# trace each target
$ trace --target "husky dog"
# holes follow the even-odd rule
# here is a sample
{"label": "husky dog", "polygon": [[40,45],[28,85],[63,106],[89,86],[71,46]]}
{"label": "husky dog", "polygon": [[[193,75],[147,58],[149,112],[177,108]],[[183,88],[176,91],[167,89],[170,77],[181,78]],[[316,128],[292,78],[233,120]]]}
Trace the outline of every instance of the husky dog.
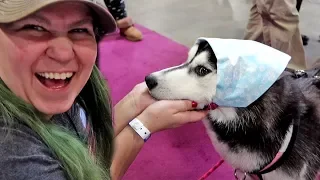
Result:
{"label": "husky dog", "polygon": [[[304,71],[294,71],[287,68],[272,86],[261,96],[255,101],[247,107],[240,108],[226,107],[219,107],[215,110],[211,110],[208,116],[203,121],[212,142],[217,152],[234,168],[246,173],[251,177],[255,176],[259,179],[270,180],[315,180],[320,169],[320,72],[319,67]],[[181,65],[152,73],[145,78],[146,83],[152,96],[157,99],[165,99],[170,100],[187,99],[195,101],[202,107],[211,103],[216,91],[217,75],[217,59],[211,47],[206,41],[202,40],[197,42],[189,51],[187,61]],[[279,152],[283,152],[281,157],[278,158]]]}

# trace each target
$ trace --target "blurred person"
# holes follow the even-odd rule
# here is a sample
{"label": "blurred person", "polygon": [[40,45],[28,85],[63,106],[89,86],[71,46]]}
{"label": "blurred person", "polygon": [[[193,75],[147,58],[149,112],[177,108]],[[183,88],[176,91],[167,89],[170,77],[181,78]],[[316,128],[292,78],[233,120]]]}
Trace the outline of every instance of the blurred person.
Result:
{"label": "blurred person", "polygon": [[250,12],[249,20],[246,29],[244,39],[258,41],[270,46],[283,52],[289,54],[292,58],[288,66],[295,69],[305,69],[306,67],[305,52],[304,52],[302,40],[299,28],[299,13],[296,7],[298,2],[295,0],[253,0],[253,3]]}
{"label": "blurred person", "polygon": [[139,41],[143,39],[143,37],[142,32],[135,27],[133,21],[131,17],[128,17],[124,0],[104,0],[111,14],[116,20],[118,26],[120,30],[120,34],[130,41]]}
{"label": "blurred person", "polygon": [[[305,35],[302,35],[302,39],[303,43],[304,46],[308,45],[309,37]],[[297,7],[298,12],[300,12],[300,10],[303,0],[297,0],[296,9]]]}

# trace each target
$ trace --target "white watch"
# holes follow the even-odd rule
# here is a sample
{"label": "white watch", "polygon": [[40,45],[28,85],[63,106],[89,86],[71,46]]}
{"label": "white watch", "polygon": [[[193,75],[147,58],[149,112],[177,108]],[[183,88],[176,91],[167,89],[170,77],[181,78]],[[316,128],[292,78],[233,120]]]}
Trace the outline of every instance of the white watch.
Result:
{"label": "white watch", "polygon": [[151,134],[149,130],[147,129],[139,119],[136,118],[134,119],[133,120],[129,122],[129,124],[135,131],[144,141],[145,142],[150,138]]}

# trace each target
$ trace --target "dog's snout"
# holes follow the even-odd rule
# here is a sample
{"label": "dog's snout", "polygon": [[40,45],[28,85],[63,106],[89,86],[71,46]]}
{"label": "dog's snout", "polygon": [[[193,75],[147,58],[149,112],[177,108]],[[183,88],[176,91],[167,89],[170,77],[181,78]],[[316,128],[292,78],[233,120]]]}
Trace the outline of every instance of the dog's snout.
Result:
{"label": "dog's snout", "polygon": [[145,77],[145,81],[147,85],[147,86],[149,89],[150,90],[154,88],[158,85],[157,81],[155,77],[151,75],[149,75]]}

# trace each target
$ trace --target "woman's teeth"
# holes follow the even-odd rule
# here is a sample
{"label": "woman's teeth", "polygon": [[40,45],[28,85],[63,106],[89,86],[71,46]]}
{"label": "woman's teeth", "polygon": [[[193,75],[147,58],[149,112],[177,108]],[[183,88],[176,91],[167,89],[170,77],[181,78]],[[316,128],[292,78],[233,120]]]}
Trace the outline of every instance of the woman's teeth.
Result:
{"label": "woman's teeth", "polygon": [[36,73],[40,76],[48,79],[60,79],[64,80],[72,77],[74,73],[70,72],[66,73],[53,73],[49,72],[51,73]]}

